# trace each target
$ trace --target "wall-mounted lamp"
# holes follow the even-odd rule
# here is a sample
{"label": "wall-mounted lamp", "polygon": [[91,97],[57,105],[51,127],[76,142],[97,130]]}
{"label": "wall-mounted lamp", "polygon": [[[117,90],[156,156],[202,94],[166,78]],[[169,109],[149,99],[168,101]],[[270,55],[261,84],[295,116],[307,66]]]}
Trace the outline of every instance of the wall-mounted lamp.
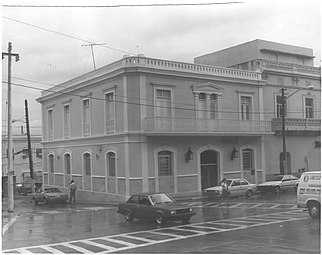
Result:
{"label": "wall-mounted lamp", "polygon": [[99,159],[100,157],[100,155],[96,153],[96,159]]}
{"label": "wall-mounted lamp", "polygon": [[236,148],[234,147],[231,153],[231,160],[235,160],[233,159],[238,158],[238,152]]}
{"label": "wall-mounted lamp", "polygon": [[187,162],[193,159],[193,152],[192,152],[190,147],[189,146],[187,153],[186,151],[185,158],[186,162]]}
{"label": "wall-mounted lamp", "polygon": [[57,160],[60,160],[60,156],[58,154],[57,156]]}

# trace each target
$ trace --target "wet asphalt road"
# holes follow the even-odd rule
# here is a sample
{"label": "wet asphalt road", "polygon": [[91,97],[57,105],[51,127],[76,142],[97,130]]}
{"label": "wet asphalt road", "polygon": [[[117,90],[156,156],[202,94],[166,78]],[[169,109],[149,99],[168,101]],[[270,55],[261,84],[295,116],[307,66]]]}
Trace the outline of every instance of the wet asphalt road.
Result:
{"label": "wet asphalt road", "polygon": [[152,222],[142,221],[126,222],[122,216],[116,213],[116,207],[112,206],[96,204],[56,205],[40,205],[36,207],[31,203],[26,202],[19,207],[21,214],[3,236],[2,241],[2,249],[6,252],[59,253],[104,253],[108,252],[121,253],[266,253],[303,253],[320,254],[320,221],[311,219],[307,213],[296,208],[296,195],[291,192],[279,195],[256,195],[250,198],[238,198],[230,199],[229,205],[218,206],[218,201],[205,198],[197,200],[190,200],[179,202],[194,207],[196,214],[188,225],[184,225],[179,222],[169,222],[161,227]]}

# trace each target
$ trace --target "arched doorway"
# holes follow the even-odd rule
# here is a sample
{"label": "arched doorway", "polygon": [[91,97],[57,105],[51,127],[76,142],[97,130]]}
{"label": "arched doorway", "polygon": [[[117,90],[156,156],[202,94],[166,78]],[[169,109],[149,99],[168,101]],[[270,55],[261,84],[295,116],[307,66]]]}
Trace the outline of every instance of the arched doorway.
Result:
{"label": "arched doorway", "polygon": [[219,182],[218,178],[219,174],[218,175],[219,167],[219,156],[217,152],[212,150],[206,150],[200,154],[200,159],[201,179],[201,189],[203,190],[209,187],[216,186]]}

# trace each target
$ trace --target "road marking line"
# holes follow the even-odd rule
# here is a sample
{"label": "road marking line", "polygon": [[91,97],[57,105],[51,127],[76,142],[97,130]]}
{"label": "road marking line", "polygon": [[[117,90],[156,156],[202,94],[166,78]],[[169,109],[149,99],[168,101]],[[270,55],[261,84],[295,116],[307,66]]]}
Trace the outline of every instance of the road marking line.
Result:
{"label": "road marking line", "polygon": [[268,208],[268,209],[272,209],[276,208],[282,204],[276,204],[273,206]]}
{"label": "road marking line", "polygon": [[12,226],[17,219],[18,219],[19,215],[15,215],[14,217],[10,219],[8,223],[5,224],[2,231],[2,235],[4,235],[7,230]]}
{"label": "road marking line", "polygon": [[258,203],[260,204],[256,204],[248,208],[250,209],[258,207],[262,205],[262,203]]}
{"label": "road marking line", "polygon": [[230,208],[234,208],[239,206],[243,204],[244,203],[238,203],[236,204],[228,207]]}
{"label": "road marking line", "polygon": [[112,236],[107,236],[105,237],[99,237],[99,239],[101,239],[116,243],[127,246],[128,247],[132,247],[136,246],[135,244],[121,240],[110,238]]}
{"label": "road marking line", "polygon": [[138,240],[149,243],[151,242],[152,243],[157,243],[158,241],[150,239],[147,239],[142,237],[138,237],[128,234],[124,236],[126,237]]}
{"label": "road marking line", "polygon": [[67,244],[64,244],[64,246],[66,246],[81,252],[86,253],[84,254],[90,253],[94,253],[94,252],[87,249],[79,246],[76,244],[74,243],[81,242],[85,241],[87,240],[82,240],[80,241],[74,241]]}
{"label": "road marking line", "polygon": [[109,246],[99,243],[97,243],[91,240],[85,240],[81,242],[88,244],[92,246],[96,246],[106,250],[112,250],[116,248]]}
{"label": "road marking line", "polygon": [[39,246],[39,248],[42,248],[55,254],[58,253],[65,253],[61,251],[52,247],[47,246],[43,247]]}

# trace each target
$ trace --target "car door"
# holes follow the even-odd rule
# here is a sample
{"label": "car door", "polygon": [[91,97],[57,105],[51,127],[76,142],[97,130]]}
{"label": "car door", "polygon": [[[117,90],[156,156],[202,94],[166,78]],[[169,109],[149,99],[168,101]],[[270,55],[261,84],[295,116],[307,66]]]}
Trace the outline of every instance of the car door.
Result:
{"label": "car door", "polygon": [[229,188],[230,194],[230,196],[240,196],[242,192],[240,182],[240,180],[233,180]]}
{"label": "car door", "polygon": [[154,210],[152,204],[151,204],[149,199],[147,195],[140,195],[139,198],[139,202],[137,210],[137,218],[146,219],[152,219],[154,216]]}
{"label": "car door", "polygon": [[250,186],[248,182],[244,179],[241,179],[240,181],[241,193],[242,195],[246,195],[247,190],[251,187]]}
{"label": "car door", "polygon": [[288,190],[292,188],[292,186],[291,177],[289,175],[285,175],[282,180],[281,184],[281,188],[284,190]]}
{"label": "car door", "polygon": [[132,214],[133,216],[137,218],[139,202],[139,197],[138,195],[134,195],[127,201],[128,202],[124,204],[124,210],[129,210]]}

